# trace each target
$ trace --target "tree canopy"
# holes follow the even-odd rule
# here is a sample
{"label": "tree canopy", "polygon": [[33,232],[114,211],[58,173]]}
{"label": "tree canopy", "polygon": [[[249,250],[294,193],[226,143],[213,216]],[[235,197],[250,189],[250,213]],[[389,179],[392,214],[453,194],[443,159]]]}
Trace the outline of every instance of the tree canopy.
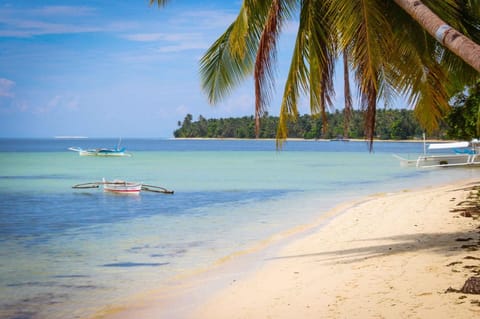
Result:
{"label": "tree canopy", "polygon": [[[252,139],[256,137],[254,116],[248,116],[232,118],[207,119],[200,115],[197,121],[193,121],[193,116],[188,113],[182,122],[178,122],[179,128],[173,132],[176,138],[248,138]],[[328,114],[328,126],[324,129],[323,119],[306,114],[298,117],[297,121],[287,124],[291,138],[316,139],[328,139],[347,138],[364,139],[363,120],[363,111],[353,111],[348,129],[348,135],[344,136],[344,112],[337,111]],[[403,140],[421,138],[423,131],[411,110],[382,109],[377,113],[375,138],[389,140]],[[257,138],[276,138],[276,132],[279,120],[279,116],[271,116],[266,113],[262,118],[262,127]],[[445,129],[436,132],[430,138],[444,138],[446,133]]]}
{"label": "tree canopy", "polygon": [[[449,109],[448,99],[453,93],[478,80],[479,74],[472,65],[465,63],[472,57],[475,66],[478,58],[476,54],[480,40],[480,0],[390,0],[243,0],[238,16],[220,37],[210,47],[200,61],[200,71],[203,88],[212,104],[218,103],[249,75],[253,74],[255,85],[255,124],[257,137],[260,133],[260,120],[268,109],[274,86],[274,71],[276,59],[276,48],[279,36],[288,21],[298,21],[297,37],[292,49],[293,53],[289,71],[284,87],[276,136],[280,142],[289,135],[289,123],[293,123],[299,118],[298,105],[300,95],[307,95],[310,100],[310,109],[313,116],[320,115],[323,120],[323,129],[327,129],[326,114],[331,106],[334,93],[333,79],[336,62],[342,53],[345,57],[347,67],[352,73],[358,94],[357,104],[364,112],[364,136],[371,141],[375,135],[377,107],[379,101],[389,102],[397,95],[405,96],[414,108],[417,120],[429,133],[438,128],[440,121]],[[168,0],[150,0],[163,6]]]}
{"label": "tree canopy", "polygon": [[468,88],[468,90],[461,92],[454,96],[453,101],[453,106],[451,111],[446,118],[446,122],[448,126],[448,130],[446,132],[448,136],[454,139],[463,139],[480,138],[480,80],[479,82]]}

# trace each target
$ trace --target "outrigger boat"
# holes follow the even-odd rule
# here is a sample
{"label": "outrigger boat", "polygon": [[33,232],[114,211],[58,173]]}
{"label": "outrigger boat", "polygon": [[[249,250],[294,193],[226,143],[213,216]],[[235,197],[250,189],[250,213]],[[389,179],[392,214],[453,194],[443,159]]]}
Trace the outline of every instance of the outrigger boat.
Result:
{"label": "outrigger boat", "polygon": [[120,147],[119,149],[120,143],[120,139],[117,147],[113,148],[103,148],[87,149],[83,149],[79,147],[72,147],[68,148],[69,150],[78,152],[80,156],[96,156],[117,157],[128,156],[130,158],[131,154],[125,152],[126,148],[124,147],[120,149]]}
{"label": "outrigger boat", "polygon": [[69,150],[78,152],[80,156],[99,156],[114,157],[131,156],[131,154],[125,152],[126,148],[124,147],[120,149],[116,148],[112,149],[113,148],[105,148],[87,149],[83,149],[79,147],[70,147]]}
{"label": "outrigger boat", "polygon": [[124,194],[139,194],[139,191],[140,193],[142,187],[142,183],[133,182],[129,182],[120,180],[114,180],[111,182],[109,182],[104,179],[102,179],[103,188],[105,192],[108,192]]}
{"label": "outrigger boat", "polygon": [[[462,141],[464,142],[434,143],[427,145],[424,140],[424,153],[416,159],[406,159],[397,155],[393,155],[400,160],[401,166],[408,166],[421,168],[471,166],[480,165],[480,140],[475,139],[470,142]],[[446,154],[445,150],[450,150],[450,152]]]}
{"label": "outrigger boat", "polygon": [[145,191],[161,193],[166,194],[172,194],[175,192],[159,186],[147,185],[140,182],[131,182],[120,180],[107,181],[104,177],[101,182],[93,182],[78,184],[71,187],[77,189],[86,189],[103,187],[104,192],[107,192],[119,194],[131,194],[138,195],[141,191]]}

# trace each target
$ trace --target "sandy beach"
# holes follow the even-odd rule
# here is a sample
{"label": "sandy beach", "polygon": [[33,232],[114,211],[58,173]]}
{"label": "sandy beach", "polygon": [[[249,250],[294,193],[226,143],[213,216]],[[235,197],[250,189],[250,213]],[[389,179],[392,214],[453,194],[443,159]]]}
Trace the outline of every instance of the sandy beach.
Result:
{"label": "sandy beach", "polygon": [[201,319],[228,318],[472,318],[480,316],[480,295],[446,291],[450,288],[460,290],[467,278],[480,275],[480,220],[461,215],[470,197],[479,191],[473,189],[479,182],[471,180],[456,184],[413,191],[407,190],[392,194],[375,194],[364,200],[339,206],[321,217],[315,225],[283,235],[250,252],[229,259],[210,270],[173,285],[170,290],[164,288],[132,301],[122,309],[108,309],[97,318],[184,318]]}

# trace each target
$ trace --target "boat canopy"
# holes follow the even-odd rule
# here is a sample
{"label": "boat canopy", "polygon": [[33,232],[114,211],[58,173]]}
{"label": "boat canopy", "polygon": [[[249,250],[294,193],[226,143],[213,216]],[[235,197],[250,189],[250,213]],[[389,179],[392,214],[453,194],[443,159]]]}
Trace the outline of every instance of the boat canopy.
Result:
{"label": "boat canopy", "polygon": [[469,142],[453,142],[451,143],[443,143],[429,144],[428,150],[442,149],[463,148],[464,148],[469,146]]}

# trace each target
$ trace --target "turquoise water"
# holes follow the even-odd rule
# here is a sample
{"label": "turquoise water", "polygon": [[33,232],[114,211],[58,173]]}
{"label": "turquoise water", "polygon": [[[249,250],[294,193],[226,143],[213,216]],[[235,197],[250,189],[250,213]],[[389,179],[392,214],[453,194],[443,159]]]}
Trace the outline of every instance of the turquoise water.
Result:
{"label": "turquoise water", "polygon": [[[134,156],[123,158],[81,157],[66,149],[71,146],[90,147],[110,147],[116,144],[115,140],[2,139],[0,143],[0,279],[0,318],[84,318],[109,305],[120,305],[131,296],[159,287],[178,275],[198,269],[208,268],[221,258],[252,246],[262,240],[299,225],[311,222],[338,203],[370,194],[431,185],[480,176],[477,169],[449,169],[419,170],[401,167],[392,154],[411,155],[422,151],[422,145],[415,143],[376,143],[374,153],[369,153],[364,142],[289,142],[283,151],[277,152],[273,141],[188,141],[182,140],[124,139],[122,143]],[[103,178],[138,181],[175,190],[174,196],[142,192],[139,196],[121,196],[104,193],[100,190],[78,190],[70,188],[74,184],[99,181]]]}

